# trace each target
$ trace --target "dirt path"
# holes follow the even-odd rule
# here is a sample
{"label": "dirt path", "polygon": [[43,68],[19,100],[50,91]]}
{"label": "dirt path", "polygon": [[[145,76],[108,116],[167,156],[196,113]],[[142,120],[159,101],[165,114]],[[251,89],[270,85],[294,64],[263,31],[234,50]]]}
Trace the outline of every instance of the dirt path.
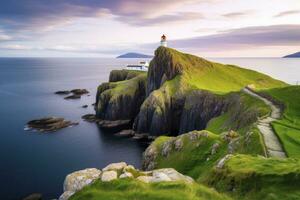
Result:
{"label": "dirt path", "polygon": [[258,120],[258,124],[257,126],[263,136],[267,151],[268,156],[271,157],[279,157],[284,158],[287,156],[286,155],[278,138],[276,134],[273,130],[270,123],[280,118],[281,114],[280,108],[274,104],[274,103],[263,97],[257,94],[246,88],[245,87],[242,91],[250,95],[263,101],[267,105],[271,108],[271,115],[265,118]]}

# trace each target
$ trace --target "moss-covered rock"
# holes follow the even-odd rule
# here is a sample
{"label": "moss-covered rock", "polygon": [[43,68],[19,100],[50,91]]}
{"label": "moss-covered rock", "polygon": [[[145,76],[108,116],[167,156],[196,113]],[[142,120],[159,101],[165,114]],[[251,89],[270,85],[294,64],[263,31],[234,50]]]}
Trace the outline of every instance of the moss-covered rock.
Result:
{"label": "moss-covered rock", "polygon": [[[130,79],[116,82],[102,83],[98,88],[96,102],[96,116],[101,119],[108,120],[133,120],[139,111],[141,105],[145,98],[146,86],[146,73],[137,73],[136,76]],[[126,70],[122,70],[117,73],[123,74],[128,75],[128,73]],[[116,75],[116,71],[111,73]],[[117,80],[116,76],[113,80]]]}

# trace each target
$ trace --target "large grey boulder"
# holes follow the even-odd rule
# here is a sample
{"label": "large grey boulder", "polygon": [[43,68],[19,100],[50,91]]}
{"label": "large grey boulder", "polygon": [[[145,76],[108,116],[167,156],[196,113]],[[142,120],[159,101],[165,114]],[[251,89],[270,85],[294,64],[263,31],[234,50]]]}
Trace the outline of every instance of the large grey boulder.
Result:
{"label": "large grey boulder", "polygon": [[133,178],[133,177],[132,173],[128,172],[123,172],[125,173],[121,174],[119,178]]}
{"label": "large grey boulder", "polygon": [[92,183],[92,182],[100,177],[101,171],[95,168],[89,168],[87,169],[86,169],[74,172],[66,176],[64,183],[64,191],[70,191],[75,192],[82,189],[83,187]]}
{"label": "large grey boulder", "polygon": [[[191,183],[195,181],[191,178],[192,177],[186,176],[176,171],[175,169],[171,168],[165,168],[161,169],[153,170],[153,178],[154,176],[153,182],[164,181],[182,181],[187,183]],[[163,174],[165,175],[162,175]]]}
{"label": "large grey boulder", "polygon": [[112,163],[108,165],[104,168],[103,167],[102,171],[108,171],[115,170],[120,171],[127,166],[126,162],[120,162],[118,163]]}
{"label": "large grey boulder", "polygon": [[118,175],[116,171],[105,171],[102,173],[101,180],[103,182],[108,182],[114,180],[118,178]]}

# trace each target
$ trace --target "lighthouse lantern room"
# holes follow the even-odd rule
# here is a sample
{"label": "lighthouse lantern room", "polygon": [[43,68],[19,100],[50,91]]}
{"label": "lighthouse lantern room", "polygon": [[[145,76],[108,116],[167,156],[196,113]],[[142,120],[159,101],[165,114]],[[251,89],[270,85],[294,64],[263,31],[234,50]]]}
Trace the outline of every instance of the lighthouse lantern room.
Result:
{"label": "lighthouse lantern room", "polygon": [[166,36],[163,34],[161,37],[161,46],[167,47],[167,43]]}

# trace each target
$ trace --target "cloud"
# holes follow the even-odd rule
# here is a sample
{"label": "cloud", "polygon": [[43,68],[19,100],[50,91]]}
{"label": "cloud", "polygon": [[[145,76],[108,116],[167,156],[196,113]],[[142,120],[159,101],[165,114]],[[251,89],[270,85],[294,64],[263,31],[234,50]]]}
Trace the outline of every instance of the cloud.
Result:
{"label": "cloud", "polygon": [[0,4],[0,24],[7,29],[29,29],[39,27],[39,28],[52,26],[63,23],[67,23],[77,18],[88,17],[101,17],[111,15],[116,16],[116,18],[123,22],[138,25],[143,25],[143,21],[147,24],[155,23],[159,23],[159,19],[163,21],[172,17],[174,17],[178,20],[191,19],[191,17],[195,16],[195,13],[178,13],[174,15],[163,14],[167,12],[184,5],[197,2],[204,2],[215,1],[213,0],[177,0],[179,1],[167,0],[162,1],[160,0],[109,0],[111,1],[103,0],[50,0],[29,0],[24,1],[16,0],[12,0],[8,1],[2,1]]}
{"label": "cloud", "polygon": [[[211,35],[169,41],[169,46],[176,48],[187,49],[201,50],[216,51],[223,51],[227,49],[234,49],[253,48],[267,46],[281,46],[296,46],[300,45],[300,25],[274,25],[270,26],[264,26],[248,27],[237,29],[232,29],[215,34]],[[148,44],[148,48],[154,48],[158,44]]]}
{"label": "cloud", "polygon": [[246,12],[233,12],[222,14],[223,17],[228,18],[234,18],[243,17],[249,14],[249,11],[244,11]]}
{"label": "cloud", "polygon": [[123,22],[128,23],[135,26],[151,26],[160,24],[164,24],[169,23],[167,24],[176,23],[180,23],[188,21],[203,19],[204,19],[204,17],[201,13],[193,12],[180,12],[178,13],[165,15],[161,15],[157,17],[149,18],[146,17],[142,18],[138,18],[134,16],[118,17],[118,20]]}
{"label": "cloud", "polygon": [[23,45],[15,44],[11,44],[7,45],[1,45],[0,48],[2,50],[33,50],[31,49],[33,48],[29,47]]}
{"label": "cloud", "polygon": [[13,39],[12,38],[11,36],[4,34],[3,35],[0,31],[0,41],[5,41]]}
{"label": "cloud", "polygon": [[287,11],[281,12],[275,15],[274,17],[284,17],[290,15],[299,14],[300,12],[300,10],[289,10]]}

